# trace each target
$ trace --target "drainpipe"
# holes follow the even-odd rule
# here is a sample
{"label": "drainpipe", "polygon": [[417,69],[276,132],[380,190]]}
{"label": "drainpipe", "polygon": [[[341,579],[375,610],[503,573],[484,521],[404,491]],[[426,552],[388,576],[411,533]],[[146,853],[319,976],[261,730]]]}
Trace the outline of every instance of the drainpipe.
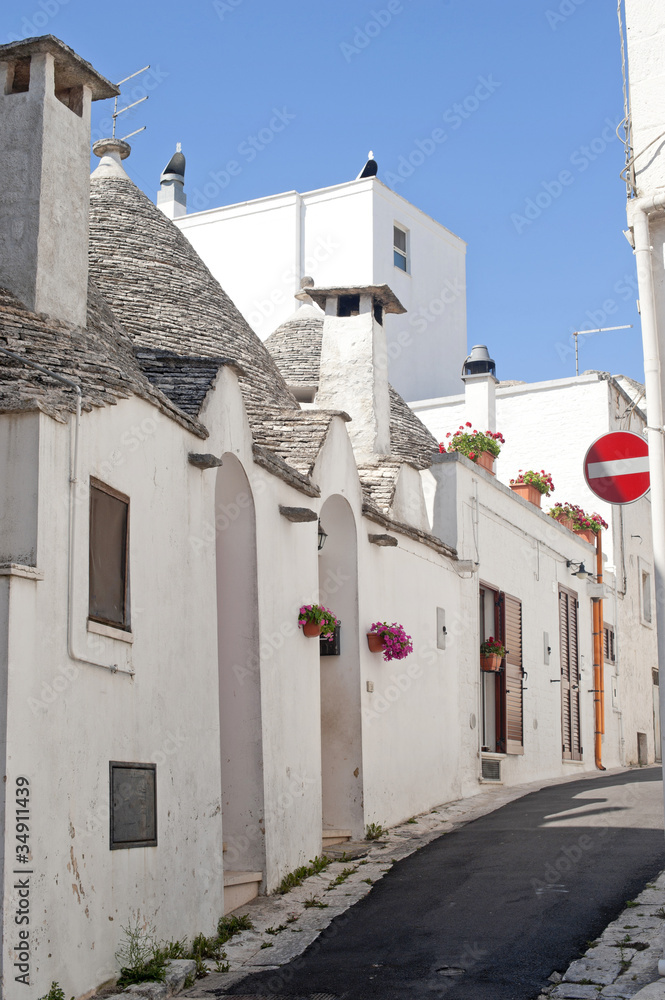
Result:
{"label": "drainpipe", "polygon": [[74,603],[73,598],[75,557],[76,517],[77,506],[76,495],[79,473],[79,448],[82,392],[80,385],[22,356],[0,347],[0,353],[36,370],[58,382],[74,390],[76,394],[76,405],[73,461],[70,479],[69,531],[68,568],[67,645],[70,659],[87,665],[106,668],[115,673],[118,669],[117,664],[100,664],[81,657],[75,653],[73,643],[73,625]]}
{"label": "drainpipe", "polygon": [[[594,671],[594,702],[595,736],[594,746],[596,767],[600,770],[607,770],[602,763],[602,736],[605,732],[604,715],[603,616],[603,598],[593,599],[593,649]],[[600,529],[596,535],[596,582],[602,585],[602,545]]]}
{"label": "drainpipe", "polygon": [[[654,293],[654,282],[649,225],[649,215],[665,209],[665,192],[627,202],[628,219],[633,231],[634,253],[636,257],[644,356],[646,402],[652,513],[652,529],[657,620],[657,638],[660,685],[661,746],[665,741],[665,610],[665,443],[663,433],[664,416],[659,335]],[[659,968],[660,975],[665,975],[665,959]]]}
{"label": "drainpipe", "polygon": [[[661,375],[661,363],[654,291],[654,279],[652,267],[652,251],[649,228],[649,215],[665,208],[665,193],[627,202],[628,219],[633,231],[634,254],[636,258],[644,356],[646,402],[652,513],[652,530],[656,603],[657,644],[660,682],[659,691],[659,703],[661,726],[661,757],[665,738],[665,602],[663,587],[665,583],[665,454],[663,401]],[[658,962],[658,974],[665,977],[665,955]]]}

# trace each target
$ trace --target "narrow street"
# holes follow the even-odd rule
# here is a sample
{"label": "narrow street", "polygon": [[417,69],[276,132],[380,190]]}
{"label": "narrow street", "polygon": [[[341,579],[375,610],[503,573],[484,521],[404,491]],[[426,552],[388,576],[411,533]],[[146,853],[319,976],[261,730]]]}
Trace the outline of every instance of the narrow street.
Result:
{"label": "narrow street", "polygon": [[649,768],[552,786],[517,800],[438,839],[394,866],[366,898],[337,918],[302,956],[282,968],[254,975],[210,995],[343,998],[347,1000],[427,1000],[440,997],[455,1000],[535,1000],[553,971],[563,972],[632,898],[665,866],[661,768]]}

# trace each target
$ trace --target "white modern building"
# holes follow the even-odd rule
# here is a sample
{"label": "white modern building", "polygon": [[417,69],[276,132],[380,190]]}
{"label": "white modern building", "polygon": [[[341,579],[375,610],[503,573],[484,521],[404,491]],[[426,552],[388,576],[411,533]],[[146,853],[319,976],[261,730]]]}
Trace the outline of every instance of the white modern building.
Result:
{"label": "white modern building", "polygon": [[157,204],[174,221],[231,297],[249,324],[263,340],[290,315],[302,278],[309,274],[320,287],[389,284],[406,309],[406,315],[387,316],[386,332],[390,381],[405,399],[452,394],[460,390],[460,373],[466,353],[466,243],[373,176],[301,194],[295,191],[183,215],[179,185],[166,170]]}

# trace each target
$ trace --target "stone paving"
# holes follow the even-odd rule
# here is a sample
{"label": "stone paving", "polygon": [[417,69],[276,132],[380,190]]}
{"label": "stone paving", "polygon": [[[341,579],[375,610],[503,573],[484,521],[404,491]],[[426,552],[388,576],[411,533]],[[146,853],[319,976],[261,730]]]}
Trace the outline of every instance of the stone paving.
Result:
{"label": "stone paving", "polygon": [[[378,841],[362,843],[366,857],[343,858],[330,864],[323,873],[313,876],[284,895],[261,896],[233,912],[237,915],[248,914],[254,929],[241,932],[224,945],[230,970],[225,973],[214,973],[214,963],[208,963],[211,973],[180,996],[201,1000],[222,996],[228,989],[253,972],[276,970],[304,952],[333,920],[370,892],[372,887],[395,864],[434,839],[529,793],[562,781],[558,779],[514,787],[488,786],[474,797],[442,805],[386,832]],[[606,1000],[665,1000],[665,981],[658,978],[658,961],[662,954],[665,925],[665,871],[610,925],[582,958],[572,963],[567,971],[553,974],[552,985],[537,1000],[583,1000],[600,997]],[[160,1000],[167,992],[157,994],[147,989],[159,984],[132,987],[133,996]],[[565,780],[578,781],[597,776],[575,773]],[[116,997],[127,1000],[127,992]],[[351,848],[349,854],[362,853]],[[626,769],[615,769],[618,775]]]}
{"label": "stone paving", "polygon": [[665,979],[661,980],[658,973],[658,961],[664,956],[665,928],[665,871],[654,882],[650,883],[588,949],[584,956],[571,964],[563,976],[553,974],[552,979],[558,981],[549,989],[538,1000],[586,1000],[590,998],[611,998],[615,1000],[627,1000],[634,997],[640,1000],[665,1000]]}

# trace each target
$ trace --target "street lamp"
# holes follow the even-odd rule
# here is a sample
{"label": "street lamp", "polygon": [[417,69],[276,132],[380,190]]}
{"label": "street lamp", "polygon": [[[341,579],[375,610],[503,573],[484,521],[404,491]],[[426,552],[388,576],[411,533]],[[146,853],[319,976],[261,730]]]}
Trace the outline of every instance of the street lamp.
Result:
{"label": "street lamp", "polygon": [[568,559],[566,564],[568,568],[572,568],[572,575],[581,580],[588,580],[593,578],[593,573],[587,571],[583,562],[576,563]]}
{"label": "street lamp", "polygon": [[320,519],[318,521],[318,551],[322,550],[325,544],[325,542],[328,536],[322,526]]}

